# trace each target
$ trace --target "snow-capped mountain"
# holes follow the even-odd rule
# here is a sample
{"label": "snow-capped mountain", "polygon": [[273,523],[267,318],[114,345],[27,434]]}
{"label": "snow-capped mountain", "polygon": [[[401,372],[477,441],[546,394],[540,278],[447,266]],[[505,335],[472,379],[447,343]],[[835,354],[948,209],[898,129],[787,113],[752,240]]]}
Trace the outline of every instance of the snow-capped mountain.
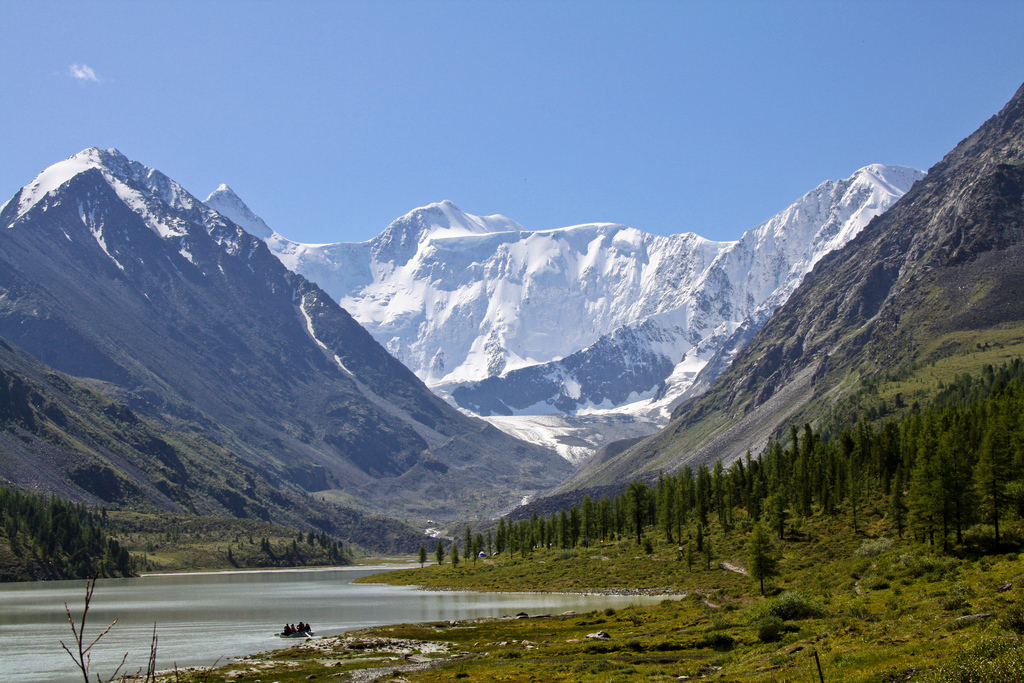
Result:
{"label": "snow-capped mountain", "polygon": [[[448,201],[413,210],[368,242],[309,245],[292,242],[275,233],[265,240],[286,266],[317,282],[395,355],[436,391],[469,411],[486,416],[577,414],[611,410],[641,415],[655,425],[665,420],[672,404],[687,392],[712,358],[719,373],[730,357],[761,326],[823,255],[845,244],[873,218],[894,203],[923,173],[908,167],[870,165],[841,181],[826,181],[780,213],[745,233],[738,241],[714,242],[690,233],[659,237],[624,225],[597,223],[533,232],[502,216],[477,217],[465,213]],[[241,226],[252,213],[223,187],[207,200]]]}
{"label": "snow-capped mountain", "polygon": [[[199,464],[175,460],[158,444],[141,444],[151,458],[132,467],[83,461],[81,488],[110,501],[126,476],[141,490],[155,488],[179,504],[190,481],[208,482],[221,507],[241,515],[267,517],[269,504],[280,505],[284,495],[328,494],[373,510],[404,516],[449,519],[466,513],[493,514],[559,482],[570,471],[567,463],[549,450],[519,441],[445,404],[319,287],[284,267],[263,241],[238,225],[258,233],[259,221],[251,213],[229,219],[158,171],[129,160],[116,150],[88,149],[48,168],[0,208],[0,335],[56,370],[84,379],[131,410],[182,431],[201,434],[221,450],[201,453]],[[205,459],[245,464],[251,476],[219,488]],[[242,212],[240,201],[224,211]],[[8,476],[0,461],[0,479]],[[226,187],[219,198],[230,200]]]}

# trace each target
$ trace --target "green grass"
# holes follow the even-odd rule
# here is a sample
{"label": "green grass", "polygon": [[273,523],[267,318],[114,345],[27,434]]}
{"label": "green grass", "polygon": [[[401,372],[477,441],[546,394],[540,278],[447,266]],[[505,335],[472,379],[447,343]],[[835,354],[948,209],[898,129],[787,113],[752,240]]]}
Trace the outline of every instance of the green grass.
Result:
{"label": "green grass", "polygon": [[[297,540],[298,532],[283,526],[251,520],[123,511],[109,511],[106,531],[139,559],[141,572],[166,572],[290,566],[322,566],[348,563],[351,559],[347,554],[341,558],[332,558],[321,544]],[[261,547],[261,541],[265,537],[270,547],[270,554]]]}
{"label": "green grass", "polygon": [[[647,554],[629,538],[574,551],[536,550],[529,559],[507,557],[391,572],[370,580],[485,590],[616,590],[621,588],[677,591],[658,604],[574,615],[384,626],[348,634],[348,639],[321,639],[286,650],[248,658],[200,677],[179,676],[179,680],[242,681],[248,680],[281,681],[327,680],[353,668],[385,668],[384,680],[431,681],[671,681],[683,676],[758,683],[818,680],[814,652],[818,654],[825,681],[859,683],[899,681],[1015,681],[1024,649],[1024,567],[1017,548],[1005,547],[998,556],[978,553],[989,530],[978,526],[969,533],[979,541],[960,556],[945,556],[924,545],[897,538],[880,512],[868,507],[859,533],[854,533],[844,518],[815,517],[792,529],[780,546],[782,575],[770,584],[768,598],[760,597],[753,579],[718,567],[720,560],[743,566],[746,520],[738,519],[731,534],[712,524],[709,536],[720,554],[711,569],[695,566],[691,572],[679,558],[678,547],[652,532],[653,553]],[[408,672],[406,655],[434,662],[435,669]],[[608,631],[611,640],[588,639],[587,634]],[[1006,535],[1021,538],[1019,521]]]}

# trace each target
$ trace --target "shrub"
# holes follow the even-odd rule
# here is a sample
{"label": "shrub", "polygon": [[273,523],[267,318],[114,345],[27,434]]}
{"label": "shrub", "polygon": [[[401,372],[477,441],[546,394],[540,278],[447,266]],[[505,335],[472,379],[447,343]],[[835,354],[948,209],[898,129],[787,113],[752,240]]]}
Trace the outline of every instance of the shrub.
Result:
{"label": "shrub", "polygon": [[1024,634],[1024,605],[1017,603],[1010,606],[1000,617],[1000,624],[1006,629],[1019,634]]}
{"label": "shrub", "polygon": [[697,648],[710,648],[716,650],[728,650],[733,647],[735,640],[731,635],[721,632],[715,632],[710,634],[702,640],[695,644]]}
{"label": "shrub", "polygon": [[865,601],[862,597],[858,597],[850,601],[847,609],[850,616],[858,619],[865,620],[871,619],[872,615]]}
{"label": "shrub", "polygon": [[710,614],[711,627],[710,625],[710,630],[723,630],[731,626],[725,615],[718,611],[715,611]]}
{"label": "shrub", "polygon": [[778,617],[769,615],[760,620],[757,627],[757,634],[760,641],[766,643],[771,643],[777,641],[781,636],[784,630],[784,622]]}
{"label": "shrub", "polygon": [[894,563],[894,567],[903,567],[911,577],[918,578],[927,575],[929,581],[937,581],[946,576],[954,577],[960,564],[959,560],[949,557],[939,557],[928,555],[902,554]]}
{"label": "shrub", "polygon": [[890,588],[890,582],[883,577],[875,577],[868,581],[866,587],[871,590],[882,590]]}
{"label": "shrub", "polygon": [[893,540],[883,537],[881,538],[865,541],[855,552],[855,556],[861,558],[866,558],[875,557],[888,551],[893,547]]}
{"label": "shrub", "polygon": [[794,620],[810,618],[818,618],[826,616],[827,610],[819,601],[805,596],[797,591],[787,591],[772,600],[768,605],[767,613],[782,620]]}
{"label": "shrub", "polygon": [[970,599],[975,596],[973,589],[961,583],[955,583],[946,594],[939,599],[939,605],[941,609],[948,611],[953,611],[967,608],[970,604]]}

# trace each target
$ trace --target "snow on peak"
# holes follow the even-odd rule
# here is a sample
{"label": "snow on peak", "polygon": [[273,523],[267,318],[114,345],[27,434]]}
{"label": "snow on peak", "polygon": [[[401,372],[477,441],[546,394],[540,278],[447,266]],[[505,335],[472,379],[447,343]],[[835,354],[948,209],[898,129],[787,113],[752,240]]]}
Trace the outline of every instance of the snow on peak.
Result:
{"label": "snow on peak", "polygon": [[394,221],[379,235],[370,241],[371,247],[378,259],[405,264],[417,250],[419,243],[430,240],[486,234],[524,231],[523,227],[514,221],[501,215],[477,216],[465,213],[450,201],[446,200],[415,209]]}
{"label": "snow on peak", "polygon": [[907,192],[916,181],[924,177],[925,173],[913,167],[877,164],[871,164],[860,169],[853,175],[853,179],[874,185],[893,196],[898,197]]}
{"label": "snow on peak", "polygon": [[389,228],[407,225],[411,225],[421,229],[424,235],[436,236],[440,231],[446,236],[516,231],[523,231],[522,226],[512,220],[500,215],[484,216],[477,216],[466,213],[448,199],[444,201],[417,208],[393,222]]}
{"label": "snow on peak", "polygon": [[218,188],[207,197],[204,203],[242,228],[247,232],[263,239],[271,238],[274,234],[273,230],[243,202],[233,190],[225,184],[221,184]]}
{"label": "snow on peak", "polygon": [[58,189],[77,175],[93,168],[105,168],[122,167],[130,163],[127,158],[116,149],[102,150],[93,146],[62,161],[52,165],[36,176],[34,180],[22,189],[18,207],[17,217],[21,217],[45,196]]}

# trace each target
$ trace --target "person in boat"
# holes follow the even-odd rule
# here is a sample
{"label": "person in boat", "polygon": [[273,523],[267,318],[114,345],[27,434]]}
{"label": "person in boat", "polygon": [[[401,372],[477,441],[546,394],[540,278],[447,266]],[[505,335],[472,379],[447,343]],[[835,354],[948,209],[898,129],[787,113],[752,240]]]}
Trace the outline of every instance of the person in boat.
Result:
{"label": "person in boat", "polygon": [[290,625],[286,623],[282,632],[282,635],[287,636],[291,634],[292,633]]}

